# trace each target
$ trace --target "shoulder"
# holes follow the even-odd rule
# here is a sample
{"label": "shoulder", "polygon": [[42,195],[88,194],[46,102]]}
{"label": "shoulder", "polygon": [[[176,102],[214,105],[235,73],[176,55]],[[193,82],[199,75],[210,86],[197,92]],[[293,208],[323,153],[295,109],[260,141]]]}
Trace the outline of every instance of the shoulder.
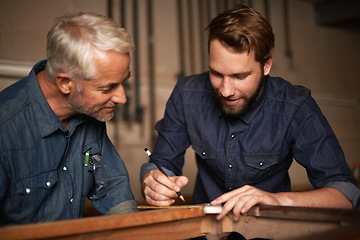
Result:
{"label": "shoulder", "polygon": [[265,111],[289,117],[291,117],[295,114],[299,113],[305,117],[316,112],[321,112],[317,104],[311,95],[311,91],[305,87],[297,85],[294,85],[287,81],[281,78],[277,77],[272,77],[266,76],[266,95],[263,107]]}
{"label": "shoulder", "polygon": [[285,104],[293,105],[299,107],[301,107],[308,98],[311,97],[311,91],[305,87],[298,85],[294,85],[287,81],[279,77],[272,77],[268,76],[266,77],[267,85],[267,98],[273,101],[280,102],[284,103]]}
{"label": "shoulder", "polygon": [[8,87],[2,91],[0,93],[0,112],[2,113],[0,116],[0,124],[4,122],[4,121],[14,115],[20,110],[25,107],[29,104],[29,94],[27,90],[27,85],[28,77],[27,77],[23,79],[22,79]]}
{"label": "shoulder", "polygon": [[42,60],[35,64],[31,70],[28,76],[18,81],[6,88],[0,92],[0,112],[2,113],[0,116],[0,124],[7,119],[16,114],[22,109],[30,104],[32,96],[36,95],[37,91],[41,91],[36,78],[36,73],[44,69],[47,60]]}

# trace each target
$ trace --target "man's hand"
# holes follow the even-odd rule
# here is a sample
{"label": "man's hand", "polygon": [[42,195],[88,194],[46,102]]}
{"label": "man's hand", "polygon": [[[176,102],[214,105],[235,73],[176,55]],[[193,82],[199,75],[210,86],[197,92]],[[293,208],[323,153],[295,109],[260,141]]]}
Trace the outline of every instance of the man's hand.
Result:
{"label": "man's hand", "polygon": [[258,204],[269,205],[294,206],[305,207],[316,207],[339,208],[350,209],[352,208],[352,204],[341,192],[334,188],[327,187],[315,190],[300,192],[289,192],[271,193],[246,185],[244,186],[224,194],[212,201],[210,205],[216,205],[224,203],[222,213],[217,216],[217,220],[221,220],[226,214],[232,210],[234,215],[234,220],[238,221],[240,217],[240,214],[244,214],[252,207]]}
{"label": "man's hand", "polygon": [[169,206],[175,202],[174,198],[178,197],[177,193],[188,183],[188,178],[184,176],[180,176],[168,177],[166,176],[158,170],[152,170],[149,174],[145,175],[142,182],[142,187],[145,199],[148,204],[155,206]]}
{"label": "man's hand", "polygon": [[280,205],[280,203],[277,199],[275,194],[267,192],[248,185],[247,185],[224,194],[212,201],[211,205],[215,206],[224,203],[222,210],[222,213],[217,216],[217,220],[221,220],[226,214],[232,210],[234,215],[234,220],[238,222],[240,215],[246,213],[249,209],[257,204],[272,205]]}

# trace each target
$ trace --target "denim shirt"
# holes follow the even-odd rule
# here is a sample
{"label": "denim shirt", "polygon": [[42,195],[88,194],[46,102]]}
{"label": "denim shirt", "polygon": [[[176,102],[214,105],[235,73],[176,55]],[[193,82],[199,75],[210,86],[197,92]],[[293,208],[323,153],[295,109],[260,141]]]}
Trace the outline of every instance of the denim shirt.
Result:
{"label": "denim shirt", "polygon": [[36,74],[45,68],[46,61],[41,61],[35,65],[28,76],[9,87],[0,93],[0,225],[49,221],[82,217],[85,197],[89,197],[97,210],[102,214],[106,214],[135,211],[137,203],[134,198],[130,188],[127,169],[107,135],[105,123],[101,122],[89,117],[79,115],[72,118],[68,129],[61,123],[48,104],[37,81]]}
{"label": "denim shirt", "polygon": [[[247,184],[269,192],[286,192],[292,190],[288,171],[294,159],[306,169],[310,181],[314,188],[333,187],[342,192],[352,203],[354,207],[358,206],[360,193],[355,180],[345,160],[343,152],[338,141],[326,119],[311,95],[309,90],[300,86],[295,86],[280,78],[266,76],[261,94],[250,110],[238,118],[231,118],[224,115],[214,96],[208,72],[202,74],[190,76],[178,81],[167,103],[164,117],[156,125],[158,136],[152,154],[165,169],[169,170],[168,174],[182,175],[182,168],[184,164],[184,155],[187,148],[191,145],[196,154],[196,161],[198,169],[193,197],[193,203],[206,203],[227,192],[243,186]],[[152,162],[143,165],[141,171],[141,178],[151,170],[156,168]]]}

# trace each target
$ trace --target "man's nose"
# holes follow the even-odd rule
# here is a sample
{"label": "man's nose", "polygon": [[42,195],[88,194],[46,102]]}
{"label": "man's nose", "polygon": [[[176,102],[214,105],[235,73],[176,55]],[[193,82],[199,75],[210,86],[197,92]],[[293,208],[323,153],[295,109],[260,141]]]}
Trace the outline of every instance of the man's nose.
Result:
{"label": "man's nose", "polygon": [[114,94],[111,99],[112,101],[116,103],[124,104],[128,101],[127,100],[124,87],[121,84],[114,92]]}
{"label": "man's nose", "polygon": [[221,88],[219,89],[222,96],[226,98],[227,97],[229,97],[235,94],[233,93],[235,92],[233,83],[232,79],[228,77],[224,77],[223,80],[223,82]]}

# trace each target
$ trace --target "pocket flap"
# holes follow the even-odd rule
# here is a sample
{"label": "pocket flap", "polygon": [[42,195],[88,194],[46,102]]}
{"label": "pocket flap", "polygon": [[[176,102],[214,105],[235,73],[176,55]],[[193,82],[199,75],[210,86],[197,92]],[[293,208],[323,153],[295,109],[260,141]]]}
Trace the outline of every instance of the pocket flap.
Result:
{"label": "pocket flap", "polygon": [[58,177],[57,170],[54,170],[42,173],[41,173],[35,176],[30,177],[18,180],[17,182],[18,190],[21,193],[25,193],[30,194],[30,192],[39,188],[49,189],[53,187],[57,182],[58,181]]}
{"label": "pocket flap", "polygon": [[261,154],[261,155],[257,153],[251,154],[253,153],[246,153],[248,154],[244,154],[245,158],[245,164],[251,167],[255,168],[259,170],[263,170],[268,168],[278,163],[278,154]]}
{"label": "pocket flap", "polygon": [[216,157],[216,152],[212,150],[206,148],[193,145],[192,147],[198,156],[199,156],[204,159],[215,159]]}

